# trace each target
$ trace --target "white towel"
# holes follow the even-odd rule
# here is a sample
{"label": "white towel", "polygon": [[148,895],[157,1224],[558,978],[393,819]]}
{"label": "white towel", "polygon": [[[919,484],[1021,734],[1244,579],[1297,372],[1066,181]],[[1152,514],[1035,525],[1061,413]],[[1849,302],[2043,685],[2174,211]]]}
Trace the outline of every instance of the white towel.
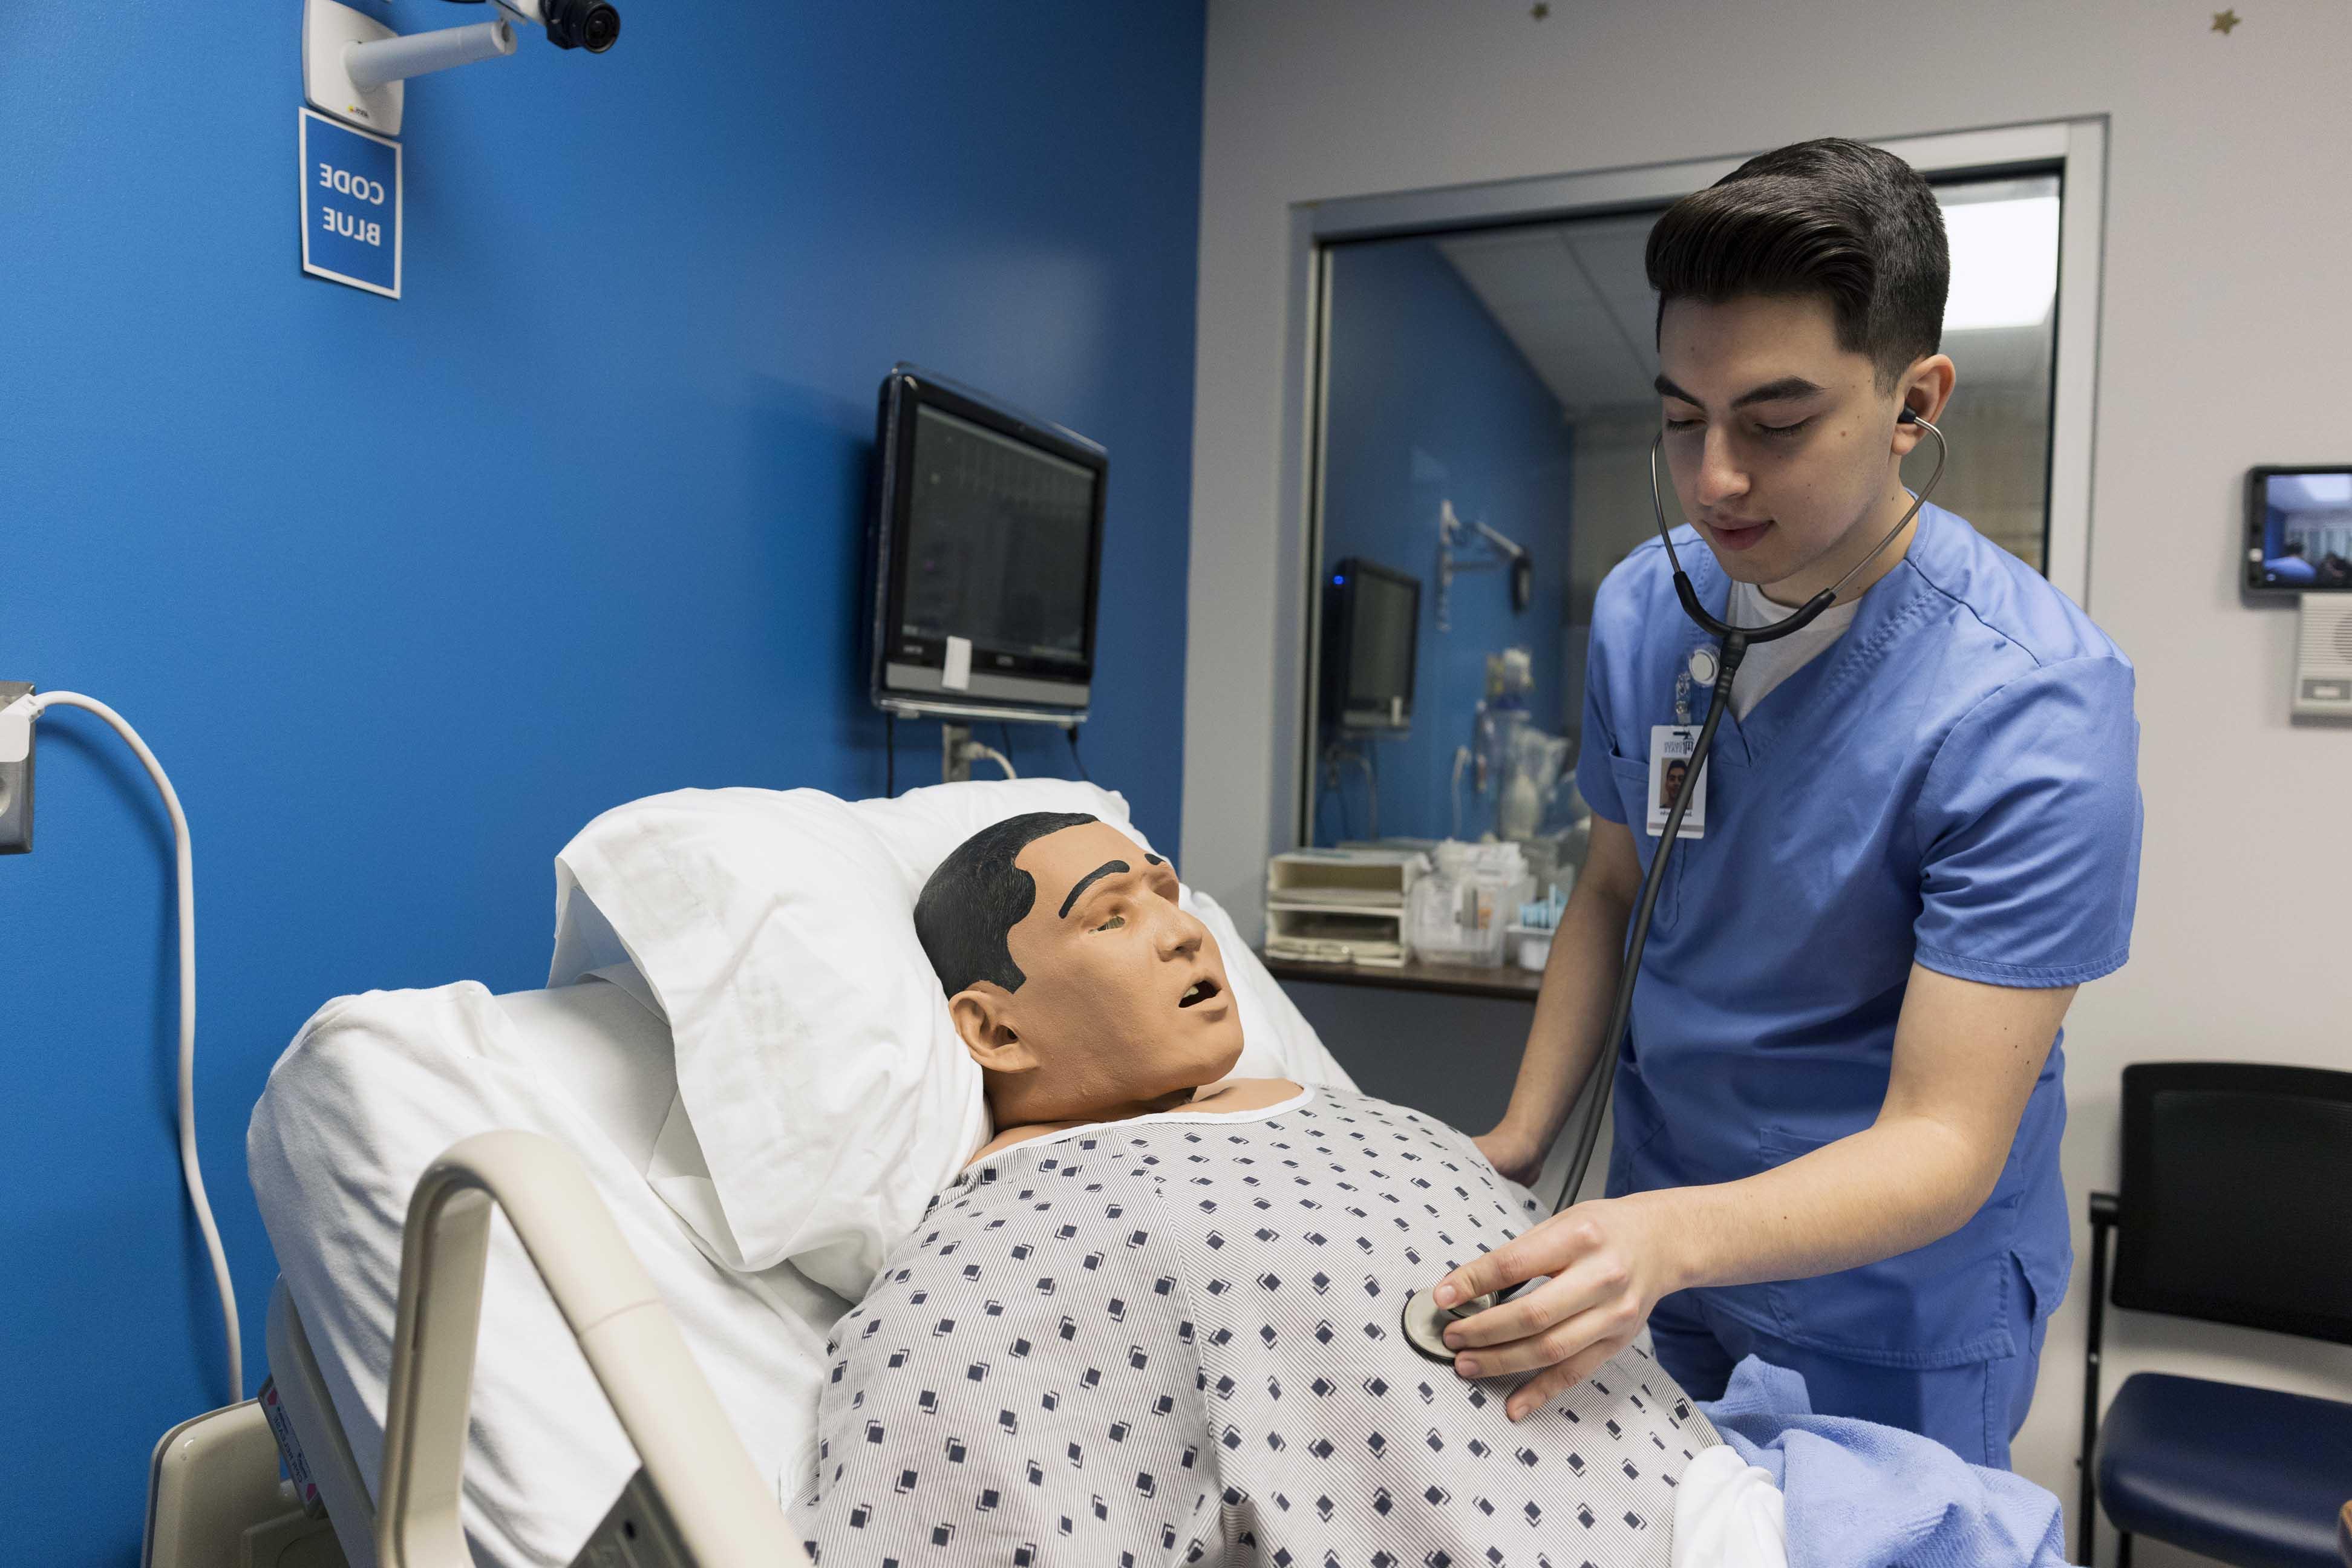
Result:
{"label": "white towel", "polygon": [[1784,1499],[1765,1469],[1747,1463],[1732,1447],[1727,1445],[1700,1451],[1685,1468],[1676,1496],[1672,1560],[1674,1568],[1787,1568]]}

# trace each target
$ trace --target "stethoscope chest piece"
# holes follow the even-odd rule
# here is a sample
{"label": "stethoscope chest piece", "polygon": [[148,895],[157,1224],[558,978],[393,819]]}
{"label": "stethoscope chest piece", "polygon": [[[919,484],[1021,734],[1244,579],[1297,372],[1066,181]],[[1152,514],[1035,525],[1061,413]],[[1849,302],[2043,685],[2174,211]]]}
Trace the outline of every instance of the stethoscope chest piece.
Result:
{"label": "stethoscope chest piece", "polygon": [[1493,1295],[1485,1295],[1452,1308],[1437,1308],[1431,1292],[1425,1290],[1410,1293],[1402,1310],[1402,1326],[1408,1342],[1418,1353],[1430,1361],[1451,1364],[1457,1353],[1444,1343],[1444,1330],[1452,1323],[1480,1313],[1496,1304]]}

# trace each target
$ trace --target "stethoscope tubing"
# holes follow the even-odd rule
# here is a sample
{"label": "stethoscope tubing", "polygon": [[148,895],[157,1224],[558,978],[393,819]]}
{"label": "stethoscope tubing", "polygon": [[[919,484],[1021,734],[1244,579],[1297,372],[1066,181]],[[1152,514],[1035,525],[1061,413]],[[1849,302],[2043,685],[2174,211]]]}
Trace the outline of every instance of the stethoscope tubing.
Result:
{"label": "stethoscope tubing", "polygon": [[1900,537],[1940,483],[1948,456],[1948,443],[1935,424],[1906,408],[1897,422],[1916,424],[1935,438],[1937,450],[1934,469],[1900,520],[1875,547],[1836,582],[1787,616],[1764,627],[1746,628],[1732,626],[1706,611],[1680,563],[1664,517],[1657,461],[1664,433],[1654,440],[1650,454],[1653,502],[1657,531],[1671,563],[1677,598],[1689,619],[1721,639],[1712,696],[1684,779],[1678,787],[1632,916],[1624,958],[1581,1123],[1565,1180],[1552,1212],[1562,1211],[1582,1186],[1610,1099],[1643,956],[1664,877],[1729,698],[1735,675],[1749,646],[1787,637],[1818,618],[1853,578]]}

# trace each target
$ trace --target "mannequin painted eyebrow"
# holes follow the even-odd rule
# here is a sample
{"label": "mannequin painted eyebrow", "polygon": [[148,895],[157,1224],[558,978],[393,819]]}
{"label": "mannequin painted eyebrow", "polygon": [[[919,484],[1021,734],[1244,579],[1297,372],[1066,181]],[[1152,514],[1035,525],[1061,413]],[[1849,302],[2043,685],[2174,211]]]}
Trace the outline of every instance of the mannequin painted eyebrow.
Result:
{"label": "mannequin painted eyebrow", "polygon": [[[1057,918],[1067,918],[1079,897],[1094,883],[1107,876],[1128,874],[1134,868],[1125,860],[1113,860],[1105,863],[1080,879],[1072,889],[1063,902]],[[1163,858],[1147,852],[1143,858],[1150,866],[1160,866],[1167,864]]]}
{"label": "mannequin painted eyebrow", "polygon": [[1129,873],[1133,868],[1126,861],[1114,859],[1100,866],[1078,880],[1063,901],[1057,918],[1066,918],[1081,895],[1095,882],[1107,876]]}

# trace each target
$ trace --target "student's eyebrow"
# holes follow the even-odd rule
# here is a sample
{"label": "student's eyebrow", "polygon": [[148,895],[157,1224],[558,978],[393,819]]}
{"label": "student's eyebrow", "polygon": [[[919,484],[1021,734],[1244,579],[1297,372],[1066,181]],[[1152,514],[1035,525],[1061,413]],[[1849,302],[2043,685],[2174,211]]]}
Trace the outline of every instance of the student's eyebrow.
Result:
{"label": "student's eyebrow", "polygon": [[[1801,375],[1790,374],[1762,384],[1741,395],[1733,400],[1731,407],[1741,408],[1760,403],[1782,401],[1813,395],[1825,389]],[[1704,402],[1682,389],[1663,374],[1654,379],[1654,387],[1660,395],[1703,407]]]}
{"label": "student's eyebrow", "polygon": [[1077,881],[1063,901],[1057,918],[1066,918],[1081,894],[1096,881],[1107,876],[1129,873],[1133,869],[1128,862],[1115,859],[1105,863]]}

